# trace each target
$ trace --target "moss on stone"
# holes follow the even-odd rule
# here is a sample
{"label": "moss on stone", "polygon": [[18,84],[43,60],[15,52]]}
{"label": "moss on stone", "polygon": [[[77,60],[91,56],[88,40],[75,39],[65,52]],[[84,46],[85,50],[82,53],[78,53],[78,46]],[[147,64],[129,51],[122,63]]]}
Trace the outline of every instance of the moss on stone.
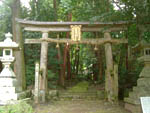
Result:
{"label": "moss on stone", "polygon": [[79,83],[68,90],[68,92],[72,92],[76,93],[81,92],[87,92],[89,86],[89,82],[85,81],[81,82],[79,82]]}

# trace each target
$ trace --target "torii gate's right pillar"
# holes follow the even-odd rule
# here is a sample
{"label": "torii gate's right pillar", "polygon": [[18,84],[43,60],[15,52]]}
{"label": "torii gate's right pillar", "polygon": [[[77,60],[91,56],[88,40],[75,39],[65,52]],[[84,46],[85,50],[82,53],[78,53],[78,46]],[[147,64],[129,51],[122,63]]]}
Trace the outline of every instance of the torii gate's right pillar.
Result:
{"label": "torii gate's right pillar", "polygon": [[[105,50],[106,64],[105,79],[105,89],[108,101],[113,102],[118,100],[118,66],[116,65],[114,65],[113,60],[112,50],[111,43],[106,43],[105,46]],[[105,34],[104,32],[104,38],[112,40],[111,39],[110,33],[106,32]]]}

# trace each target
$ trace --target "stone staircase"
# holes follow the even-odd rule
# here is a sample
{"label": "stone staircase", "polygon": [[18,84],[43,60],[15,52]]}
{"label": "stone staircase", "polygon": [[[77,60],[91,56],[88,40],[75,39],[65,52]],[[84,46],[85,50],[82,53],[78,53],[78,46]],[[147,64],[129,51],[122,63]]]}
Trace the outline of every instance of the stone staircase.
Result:
{"label": "stone staircase", "polygon": [[129,92],[129,97],[125,98],[124,97],[125,104],[125,108],[132,112],[133,113],[141,113],[140,97],[146,97],[148,96],[149,98],[150,94],[150,66],[148,65],[149,66],[145,66],[141,72],[138,80],[137,81],[137,86],[133,87],[132,92]]}
{"label": "stone staircase", "polygon": [[104,99],[105,98],[104,91],[102,90],[100,91],[95,91],[89,92],[91,91],[85,92],[71,92],[63,91],[59,91],[59,95],[58,95],[61,100],[80,100],[84,99],[91,100],[100,99]]}

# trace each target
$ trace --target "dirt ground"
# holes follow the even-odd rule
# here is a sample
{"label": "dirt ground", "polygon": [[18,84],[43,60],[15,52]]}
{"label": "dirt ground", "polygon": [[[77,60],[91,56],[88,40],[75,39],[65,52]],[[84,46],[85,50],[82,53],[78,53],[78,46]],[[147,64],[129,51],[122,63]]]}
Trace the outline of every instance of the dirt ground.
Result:
{"label": "dirt ground", "polygon": [[104,100],[60,100],[62,101],[58,101],[50,102],[46,104],[40,104],[35,106],[35,113],[131,113],[127,111],[123,108],[123,104],[119,103],[120,104],[113,104],[109,103]]}

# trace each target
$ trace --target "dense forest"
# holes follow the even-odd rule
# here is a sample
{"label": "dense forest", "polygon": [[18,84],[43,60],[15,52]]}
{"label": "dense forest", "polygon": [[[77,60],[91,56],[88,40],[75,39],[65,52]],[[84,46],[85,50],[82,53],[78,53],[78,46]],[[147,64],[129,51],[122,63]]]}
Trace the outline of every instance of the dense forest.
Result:
{"label": "dense forest", "polygon": [[[45,21],[64,21],[62,22],[71,21],[77,21],[102,22],[114,22],[125,21],[130,23],[125,31],[116,32],[112,32],[111,35],[114,38],[120,39],[124,38],[128,39],[128,44],[112,45],[113,53],[113,57],[116,64],[117,62],[119,69],[119,84],[120,98],[123,98],[131,87],[136,84],[136,81],[140,72],[142,68],[142,64],[136,61],[139,54],[133,54],[132,50],[131,48],[141,40],[150,41],[150,30],[149,26],[150,22],[150,0],[29,0],[29,7],[27,7],[18,0],[0,0],[1,3],[0,8],[0,40],[4,40],[4,34],[8,32],[13,32],[13,24],[12,17],[14,16],[13,9],[14,4],[17,2],[19,3],[19,17],[26,20]],[[48,53],[48,83],[49,88],[56,89],[58,84],[64,88],[69,85],[70,81],[75,82],[86,80],[94,84],[100,84],[104,83],[105,75],[105,55],[103,46],[81,45],[74,45],[56,44],[50,43]],[[26,78],[26,83],[28,87],[34,85],[35,61],[40,61],[40,43],[35,45],[24,45],[25,62]],[[82,38],[94,38],[103,37],[103,34],[100,32],[82,32]],[[48,35],[53,38],[70,38],[70,32],[65,33],[63,32],[59,33],[53,32]],[[22,29],[24,39],[31,38],[41,38],[41,33],[35,33],[27,32]],[[66,79],[62,81],[62,77]]]}

